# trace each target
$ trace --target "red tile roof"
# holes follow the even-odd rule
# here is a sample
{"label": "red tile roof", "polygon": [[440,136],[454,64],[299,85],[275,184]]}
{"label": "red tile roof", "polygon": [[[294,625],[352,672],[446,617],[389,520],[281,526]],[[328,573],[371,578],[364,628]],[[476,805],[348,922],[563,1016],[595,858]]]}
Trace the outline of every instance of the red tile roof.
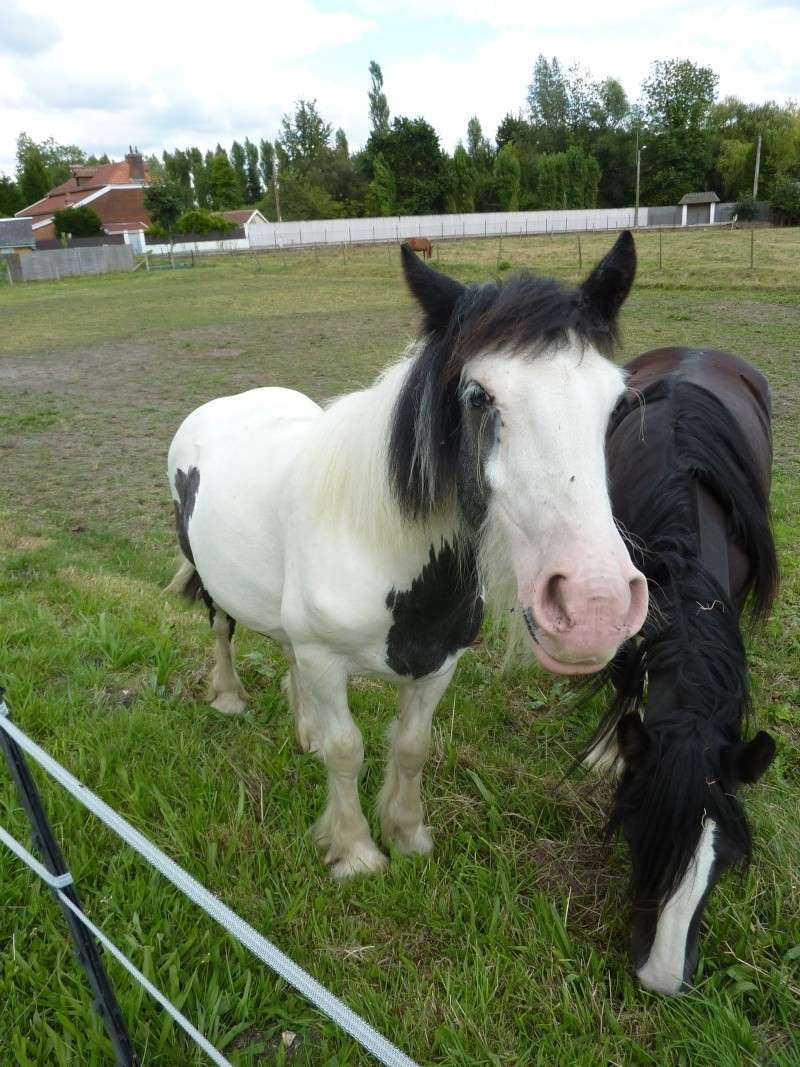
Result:
{"label": "red tile roof", "polygon": [[[35,224],[51,217],[55,212],[63,208],[75,206],[92,193],[110,185],[131,185],[130,166],[127,160],[123,161],[89,167],[82,166],[74,168],[73,176],[51,190],[47,196],[16,213],[17,216],[32,216]],[[145,181],[150,181],[150,175],[145,170]]]}

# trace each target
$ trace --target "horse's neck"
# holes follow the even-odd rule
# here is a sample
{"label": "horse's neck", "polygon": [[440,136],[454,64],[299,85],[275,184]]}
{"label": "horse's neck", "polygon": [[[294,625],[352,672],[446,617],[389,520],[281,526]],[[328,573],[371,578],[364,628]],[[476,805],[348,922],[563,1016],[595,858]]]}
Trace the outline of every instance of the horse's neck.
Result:
{"label": "horse's neck", "polygon": [[388,449],[396,400],[412,361],[408,358],[390,368],[369,388],[342,397],[330,404],[313,428],[304,463],[304,484],[314,512],[320,521],[331,522],[346,528],[351,535],[371,546],[396,546],[398,551],[427,554],[431,545],[437,547],[442,540],[451,542],[458,537],[461,526],[460,514],[454,501],[439,509],[423,522],[411,522],[402,515],[389,479]]}

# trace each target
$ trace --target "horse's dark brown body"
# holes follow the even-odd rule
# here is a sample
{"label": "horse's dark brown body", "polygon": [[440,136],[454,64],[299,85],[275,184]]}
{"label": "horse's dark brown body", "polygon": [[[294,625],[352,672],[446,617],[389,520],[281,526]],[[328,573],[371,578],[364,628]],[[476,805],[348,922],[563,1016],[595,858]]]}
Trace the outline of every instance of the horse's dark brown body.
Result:
{"label": "horse's dark brown body", "polygon": [[639,981],[654,992],[675,993],[689,984],[697,962],[699,921],[709,893],[726,867],[749,860],[752,846],[745,812],[736,795],[741,783],[757,781],[774,756],[774,741],[762,731],[747,743],[743,738],[749,703],[747,660],[739,620],[745,606],[757,620],[768,615],[777,588],[777,566],[768,508],[772,455],[769,388],[762,373],[731,354],[708,349],[667,348],[645,353],[627,365],[628,390],[610,418],[607,442],[610,494],[615,517],[629,537],[634,559],[648,580],[651,613],[638,638],[626,643],[606,673],[616,693],[586,752],[600,751],[612,736],[623,767],[610,815],[610,827],[621,831],[629,846],[632,863],[632,955]]}
{"label": "horse's dark brown body", "polygon": [[[669,449],[647,447],[647,434],[664,441],[670,435],[664,421],[676,417],[670,398],[676,386],[684,382],[707,390],[724,406],[741,429],[751,449],[761,490],[768,498],[772,468],[771,403],[768,381],[755,367],[734,355],[716,350],[676,347],[648,351],[627,364],[629,394],[624,418],[615,423],[607,441],[614,515],[635,535],[634,505],[646,496],[648,488],[666,477],[671,457]],[[740,610],[752,576],[752,563],[725,519],[729,566],[727,590]],[[698,503],[713,521],[729,510],[702,478],[698,482]],[[713,574],[717,570],[716,561],[707,557],[706,562]],[[709,544],[701,555],[709,555]]]}

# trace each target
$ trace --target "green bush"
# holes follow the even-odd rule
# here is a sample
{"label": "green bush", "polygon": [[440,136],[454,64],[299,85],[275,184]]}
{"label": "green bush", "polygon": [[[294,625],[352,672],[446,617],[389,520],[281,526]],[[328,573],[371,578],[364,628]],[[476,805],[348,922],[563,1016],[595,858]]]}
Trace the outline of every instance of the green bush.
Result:
{"label": "green bush", "polygon": [[770,210],[773,221],[780,225],[800,225],[800,180],[786,177],[778,181],[773,189],[772,197],[770,201]]}
{"label": "green bush", "polygon": [[58,237],[69,234],[75,237],[85,237],[102,235],[104,231],[100,216],[89,206],[66,208],[55,212],[53,218],[56,233]]}
{"label": "green bush", "polygon": [[757,201],[751,196],[742,196],[736,203],[735,212],[740,221],[749,221],[753,220],[757,217],[758,211]]}
{"label": "green bush", "polygon": [[222,215],[200,209],[190,209],[179,218],[176,225],[177,233],[191,233],[201,235],[212,233],[228,233],[236,228],[235,223],[225,219]]}

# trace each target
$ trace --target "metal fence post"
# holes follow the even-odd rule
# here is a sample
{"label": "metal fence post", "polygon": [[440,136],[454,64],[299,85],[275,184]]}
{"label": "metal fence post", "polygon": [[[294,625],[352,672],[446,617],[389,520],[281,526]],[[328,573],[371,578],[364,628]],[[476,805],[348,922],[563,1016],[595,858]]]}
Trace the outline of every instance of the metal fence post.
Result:
{"label": "metal fence post", "polygon": [[[140,1061],[132,1043],[126,1025],[104,966],[96,940],[68,908],[59,902],[72,938],[78,960],[84,970],[92,992],[95,1010],[102,1020],[116,1056],[118,1067],[140,1067]],[[32,840],[47,870],[54,875],[69,874],[63,855],[55,838],[25,756],[13,739],[0,729],[0,743],[21,804],[32,827]],[[59,890],[82,911],[83,907],[74,885],[69,884]],[[4,700],[4,690],[0,685],[0,715],[11,718]]]}

